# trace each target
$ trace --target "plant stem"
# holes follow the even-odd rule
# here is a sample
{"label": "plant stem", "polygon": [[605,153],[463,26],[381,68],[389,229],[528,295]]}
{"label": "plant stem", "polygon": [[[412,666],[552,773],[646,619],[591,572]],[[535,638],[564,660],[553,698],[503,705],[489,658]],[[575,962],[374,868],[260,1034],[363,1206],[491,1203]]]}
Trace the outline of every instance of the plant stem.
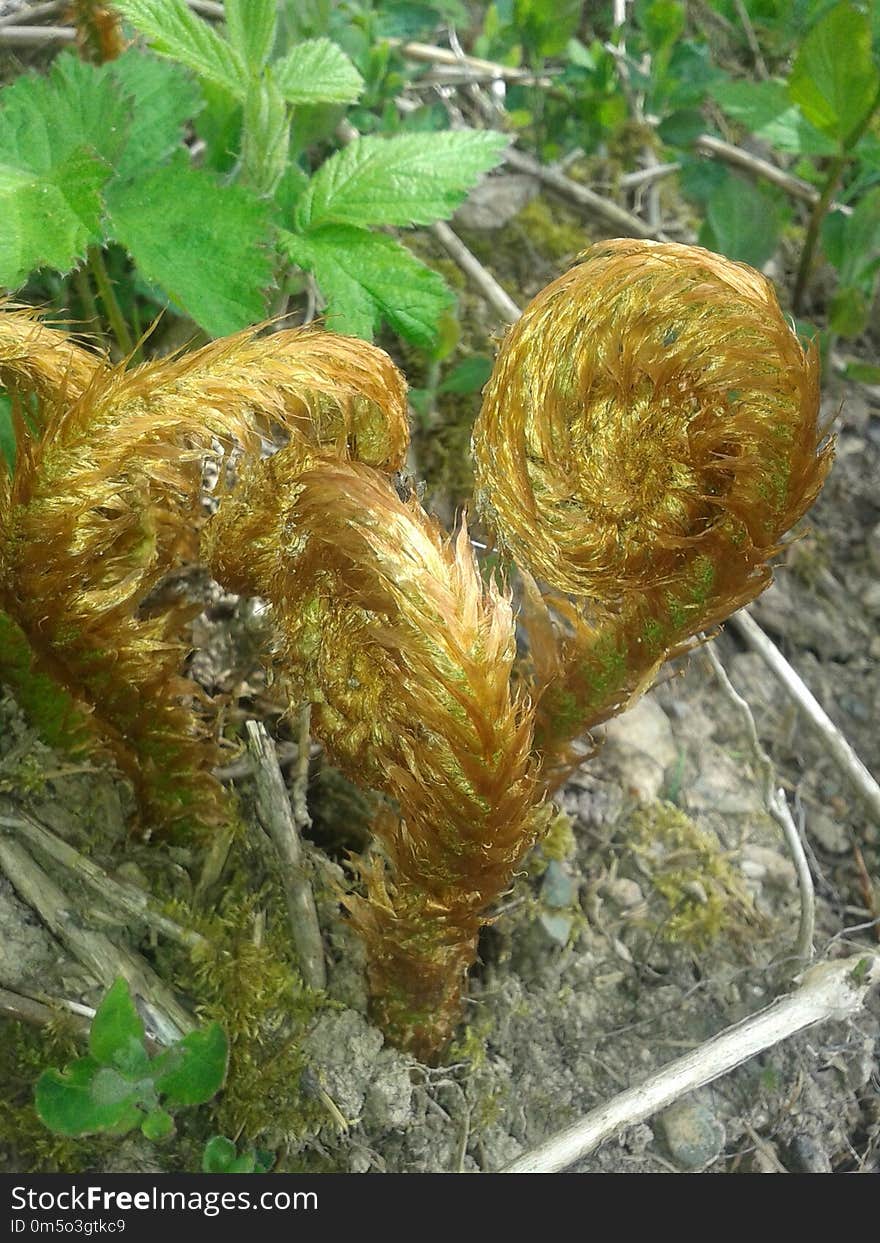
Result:
{"label": "plant stem", "polygon": [[83,321],[101,344],[106,346],[106,336],[92,286],[87,269],[82,267],[74,271],[71,278],[76,294],[81,306]]}
{"label": "plant stem", "polygon": [[824,187],[812,211],[797,274],[793,298],[793,310],[796,316],[801,311],[803,299],[813,263],[814,254],[822,222],[827,212],[840,179],[858,142],[866,131],[872,119],[880,106],[880,88],[879,86],[872,104],[850,135],[842,141],[840,154],[835,157],[830,166]]}
{"label": "plant stem", "polygon": [[841,176],[849,160],[849,154],[845,152],[832,161],[824,187],[812,210],[798,269],[793,296],[793,309],[795,316],[801,313],[804,295],[813,264],[814,254],[821,226],[835,192]]}
{"label": "plant stem", "polygon": [[135,346],[115,293],[104,259],[103,251],[97,246],[90,246],[88,252],[88,266],[94,279],[115,339],[123,355],[129,359],[135,352]]}

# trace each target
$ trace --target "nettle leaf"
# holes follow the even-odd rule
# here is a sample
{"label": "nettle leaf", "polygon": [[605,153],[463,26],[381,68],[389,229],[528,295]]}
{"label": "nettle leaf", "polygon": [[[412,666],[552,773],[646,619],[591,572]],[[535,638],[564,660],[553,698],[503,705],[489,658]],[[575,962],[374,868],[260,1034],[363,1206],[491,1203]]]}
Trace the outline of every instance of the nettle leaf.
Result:
{"label": "nettle leaf", "polygon": [[364,87],[363,79],[347,55],[336,44],[325,38],[301,42],[272,66],[273,79],[286,100],[295,104],[312,104],[326,102],[348,103],[359,99]]}
{"label": "nettle leaf", "polygon": [[265,313],[264,291],[272,280],[271,256],[266,244],[268,231],[268,207],[242,186],[225,186],[210,173],[192,167],[183,151],[170,162],[134,183],[111,185],[106,196],[112,237],[128,249],[146,279],[162,287],[172,300],[212,336],[227,335],[261,319]]}
{"label": "nettle leaf", "polygon": [[164,1098],[164,1103],[169,1109],[176,1106],[201,1104],[210,1100],[222,1087],[226,1075],[229,1051],[227,1038],[220,1024],[213,1022],[204,1028],[188,1034],[171,1049],[154,1060],[155,1087]]}
{"label": "nettle leaf", "polygon": [[84,149],[75,151],[48,171],[39,173],[5,164],[5,152],[0,152],[0,270],[0,285],[17,288],[33,269],[48,265],[63,273],[69,271],[84,254],[88,245],[100,239],[101,191],[110,174],[110,168]]}
{"label": "nettle leaf", "polygon": [[130,107],[116,83],[102,69],[84,64],[71,54],[61,55],[48,76],[25,75],[0,93],[0,272],[0,284],[16,288],[34,268],[47,265],[66,273],[83,255],[88,245],[100,239],[101,190],[111,175],[111,161],[118,156],[128,132]]}
{"label": "nettle leaf", "polygon": [[202,77],[224,88],[238,98],[244,98],[250,76],[242,56],[207,23],[197,16],[183,0],[116,0],[115,8],[148,38],[156,52],[180,62]]}
{"label": "nettle leaf", "polygon": [[144,1025],[135,1007],[127,981],[119,976],[107,993],[96,1011],[89,1033],[89,1048],[92,1056],[102,1065],[122,1068],[131,1062],[132,1043],[144,1051]]}
{"label": "nettle leaf", "polygon": [[302,235],[280,230],[279,241],[291,261],[313,274],[327,303],[326,322],[329,329],[371,340],[383,318],[400,336],[429,349],[436,340],[438,322],[443,312],[453,301],[452,294],[439,274],[426,267],[393,238],[348,225],[327,225]]}
{"label": "nettle leaf", "polygon": [[431,134],[404,134],[389,138],[375,137],[360,138],[329,158],[319,169],[297,204],[296,227],[301,231],[327,223],[363,225],[397,225],[426,224],[451,216],[481,175],[498,164],[508,143],[507,136],[489,131],[466,130]]}
{"label": "nettle leaf", "polygon": [[811,123],[844,146],[875,103],[880,82],[880,74],[873,60],[870,18],[846,2],[833,8],[814,26],[802,43],[790,76],[788,86],[790,96]]}
{"label": "nettle leaf", "polygon": [[201,111],[204,101],[197,84],[183,68],[133,48],[105,66],[107,72],[119,85],[132,106],[132,118],[124,148],[115,164],[117,175],[124,179],[136,177],[164,161],[181,145],[184,125]]}
{"label": "nettle leaf", "polygon": [[706,218],[699,236],[700,244],[729,257],[759,268],[770,258],[778,245],[781,231],[777,201],[748,181],[730,175],[710,194],[706,208]]}
{"label": "nettle leaf", "polygon": [[790,98],[785,83],[776,80],[760,82],[723,81],[710,85],[709,92],[727,115],[744,126],[753,134],[781,151],[799,154],[828,155],[837,151],[837,144],[807,121],[800,109]]}
{"label": "nettle leaf", "polygon": [[230,43],[252,70],[259,72],[268,61],[274,45],[277,27],[277,0],[225,0],[224,9],[226,25]]}

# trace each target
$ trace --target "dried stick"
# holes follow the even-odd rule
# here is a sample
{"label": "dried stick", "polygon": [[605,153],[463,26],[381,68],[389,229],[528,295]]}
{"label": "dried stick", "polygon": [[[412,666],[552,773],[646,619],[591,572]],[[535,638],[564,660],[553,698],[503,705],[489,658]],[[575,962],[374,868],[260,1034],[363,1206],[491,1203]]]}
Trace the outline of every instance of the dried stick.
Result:
{"label": "dried stick", "polygon": [[0,45],[7,46],[22,46],[37,45],[50,42],[75,42],[76,32],[72,27],[61,26],[53,27],[7,25],[0,28]]}
{"label": "dried stick", "polygon": [[[273,746],[262,723],[247,720],[248,748],[254,763],[254,774],[257,791],[257,810],[262,823],[273,842],[279,858],[291,930],[305,984],[315,989],[326,988],[326,972],[323,946],[317,913],[298,827]],[[306,765],[308,758],[308,728],[306,723],[305,734]],[[300,793],[299,803],[304,805],[304,792]],[[301,713],[301,722],[309,719]]]}
{"label": "dried stick", "polygon": [[85,967],[107,988],[121,975],[126,979],[135,995],[140,997],[149,1024],[163,1043],[172,1043],[195,1027],[194,1019],[178,1002],[172,992],[136,952],[114,945],[103,933],[83,927],[78,921],[78,913],[73,903],[34,861],[19,843],[0,837],[0,866],[23,901],[34,909],[48,928]]}
{"label": "dried stick", "polygon": [[389,38],[384,41],[397,50],[407,59],[419,62],[431,63],[473,70],[474,74],[494,80],[501,80],[513,82],[533,81],[542,86],[550,85],[551,79],[545,76],[536,78],[530,71],[503,65],[499,63],[468,55],[438,46],[408,41],[398,38]]}
{"label": "dried stick", "polygon": [[[710,156],[718,158],[781,187],[794,197],[799,198],[811,204],[817,203],[821,192],[809,183],[788,173],[769,162],[753,155],[732,144],[709,134],[704,134],[697,137],[694,144],[696,150]],[[846,205],[834,202],[830,208],[848,215],[852,213],[852,208]]]}
{"label": "dried stick", "polygon": [[11,26],[19,26],[39,21],[45,17],[53,16],[57,12],[67,7],[69,0],[48,0],[48,2],[17,9],[10,14],[0,17],[0,28],[7,28]]}
{"label": "dried stick", "polygon": [[732,0],[739,20],[743,28],[758,76],[765,81],[770,76],[747,9],[744,0]]}
{"label": "dried stick", "polygon": [[880,824],[880,786],[838,728],[834,724],[801,678],[748,612],[741,610],[729,619],[752,649],[759,654],[803,712],[812,727],[820,734],[828,753],[834,760],[862,799],[873,818]]}
{"label": "dried stick", "polygon": [[[59,1010],[51,1007],[30,997],[0,987],[0,1017],[42,1027],[59,1020]],[[82,1015],[72,1014],[68,1016],[73,1027],[79,1033],[86,1034],[90,1026],[90,1020]]]}
{"label": "dried stick", "polygon": [[135,886],[115,880],[102,869],[28,814],[18,810],[13,814],[3,814],[4,803],[0,803],[0,828],[13,829],[28,842],[66,868],[79,880],[94,889],[125,915],[144,922],[176,943],[188,948],[205,945],[206,939],[194,930],[183,927],[154,908],[148,894]]}
{"label": "dried stick", "polygon": [[606,223],[628,235],[645,239],[668,240],[660,230],[651,227],[630,212],[554,169],[546,167],[518,150],[510,149],[505,153],[505,161],[509,166],[535,177],[554,191],[576,205],[602,218]]}
{"label": "dried stick", "polygon": [[776,785],[775,774],[771,760],[760,744],[756,724],[749,704],[735,689],[713,645],[709,644],[703,650],[725,695],[736,709],[744,724],[753,754],[761,771],[762,781],[762,797],[766,810],[781,828],[796,871],[800,898],[800,919],[795,951],[795,958],[801,970],[814,956],[815,896],[811,873],[801,838],[790,811],[784,791]]}
{"label": "dried stick", "polygon": [[446,223],[439,221],[430,226],[430,231],[459,266],[472,281],[484,298],[501,317],[510,323],[516,322],[522,312],[495,278],[479,261]]}
{"label": "dried stick", "polygon": [[656,163],[649,166],[621,176],[617,184],[623,189],[636,189],[644,185],[667,177],[681,171],[681,165],[678,161],[662,164]]}
{"label": "dried stick", "polygon": [[221,20],[225,20],[225,13],[223,4],[215,2],[215,0],[187,0],[188,6],[205,17]]}
{"label": "dried stick", "polygon": [[880,980],[880,958],[869,954],[816,964],[805,973],[799,987],[765,1009],[725,1031],[666,1067],[637,1087],[626,1090],[504,1168],[503,1173],[549,1173],[563,1170],[582,1158],[620,1130],[648,1118],[681,1097],[721,1077],[754,1056],[820,1021],[845,1019],[862,1008],[871,987]]}

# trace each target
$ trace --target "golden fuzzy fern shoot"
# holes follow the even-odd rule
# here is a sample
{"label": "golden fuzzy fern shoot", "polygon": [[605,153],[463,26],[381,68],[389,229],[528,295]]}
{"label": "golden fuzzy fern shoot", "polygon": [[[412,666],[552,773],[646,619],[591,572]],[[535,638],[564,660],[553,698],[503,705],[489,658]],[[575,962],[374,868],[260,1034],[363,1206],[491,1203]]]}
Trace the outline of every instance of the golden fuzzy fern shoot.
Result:
{"label": "golden fuzzy fern shoot", "polygon": [[301,698],[313,702],[313,728],[334,763],[353,778],[385,793],[396,804],[379,815],[374,828],[385,855],[360,865],[367,896],[345,899],[366,944],[375,1018],[392,1039],[426,1058],[436,1054],[459,1021],[464,974],[475,959],[477,939],[488,906],[509,888],[515,869],[547,821],[530,755],[532,720],[530,707],[511,690],[515,626],[509,597],[479,575],[464,525],[450,541],[414,500],[401,500],[389,479],[364,465],[302,454],[295,445],[250,468],[239,489],[208,524],[204,545],[216,576],[272,601],[283,637],[287,669]]}
{"label": "golden fuzzy fern shoot", "polygon": [[[36,435],[19,419],[17,464],[12,480],[0,479],[0,607],[26,638],[37,664],[90,713],[98,737],[109,743],[121,768],[135,782],[148,823],[207,825],[226,815],[221,788],[209,773],[217,758],[192,708],[195,686],[178,675],[185,651],[179,637],[186,610],[177,608],[142,617],[138,606],[169,570],[197,551],[196,528],[202,457],[215,438],[228,448],[236,438],[246,449],[259,450],[258,427],[280,423],[297,441],[396,465],[405,450],[406,428],[402,380],[386,355],[361,341],[305,330],[258,336],[254,329],[213,343],[194,353],[125,371],[98,359],[90,376],[79,350],[14,310],[0,313],[0,374],[36,392],[41,404]],[[14,654],[20,682],[22,655]]]}
{"label": "golden fuzzy fern shoot", "polygon": [[504,340],[474,433],[478,506],[504,549],[543,584],[527,583],[534,682],[542,691],[539,743],[549,758],[571,739],[625,706],[650,680],[658,665],[695,635],[755,597],[770,581],[769,561],[780,539],[814,501],[830,465],[831,448],[821,446],[817,350],[804,351],[782,313],[770,282],[753,269],[696,247],[625,239],[594,244],[576,266],[539,293]]}

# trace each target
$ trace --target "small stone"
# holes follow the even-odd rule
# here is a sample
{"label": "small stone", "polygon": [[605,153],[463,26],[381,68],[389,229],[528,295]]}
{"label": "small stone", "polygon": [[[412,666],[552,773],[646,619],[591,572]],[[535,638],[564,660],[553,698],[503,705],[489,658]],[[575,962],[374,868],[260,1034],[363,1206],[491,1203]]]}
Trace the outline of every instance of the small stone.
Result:
{"label": "small stone", "polygon": [[554,859],[550,861],[542,881],[540,894],[542,903],[549,907],[563,910],[572,906],[576,900],[577,892],[577,882],[559,861]]}
{"label": "small stone", "polygon": [[602,887],[602,893],[608,900],[622,910],[629,910],[641,904],[644,900],[643,892],[637,882],[626,878],[618,877],[605,883]]}
{"label": "small stone", "polygon": [[572,916],[556,913],[542,912],[539,917],[539,921],[544,930],[551,939],[562,946],[566,945],[574,922]]}
{"label": "small stone", "polygon": [[678,751],[666,713],[656,700],[647,694],[626,712],[608,722],[605,728],[605,736],[609,743],[630,747],[651,758],[662,770],[677,760]]}
{"label": "small stone", "polygon": [[493,230],[501,228],[517,215],[539,192],[539,182],[531,175],[514,173],[485,178],[478,184],[455,214],[454,223],[462,228],[480,230]]}
{"label": "small stone", "polygon": [[701,1170],[717,1159],[723,1149],[725,1141],[725,1128],[708,1107],[700,1100],[687,1099],[677,1102],[659,1116],[657,1129],[671,1158],[683,1170]]}
{"label": "small stone", "polygon": [[802,1134],[795,1137],[791,1146],[792,1156],[798,1168],[804,1173],[821,1174],[832,1173],[832,1167],[829,1157],[813,1135]]}
{"label": "small stone", "polygon": [[880,522],[873,527],[866,540],[869,561],[876,572],[880,573]]}
{"label": "small stone", "polygon": [[739,860],[742,873],[749,880],[792,892],[797,889],[797,877],[795,869],[791,861],[772,849],[749,843],[743,847]]}
{"label": "small stone", "polygon": [[808,816],[806,823],[807,836],[817,842],[824,852],[831,855],[848,855],[851,851],[851,842],[845,826],[838,822],[824,811],[819,810]]}
{"label": "small stone", "polygon": [[869,585],[862,597],[862,603],[864,608],[869,615],[873,617],[880,617],[880,582],[874,582]]}

